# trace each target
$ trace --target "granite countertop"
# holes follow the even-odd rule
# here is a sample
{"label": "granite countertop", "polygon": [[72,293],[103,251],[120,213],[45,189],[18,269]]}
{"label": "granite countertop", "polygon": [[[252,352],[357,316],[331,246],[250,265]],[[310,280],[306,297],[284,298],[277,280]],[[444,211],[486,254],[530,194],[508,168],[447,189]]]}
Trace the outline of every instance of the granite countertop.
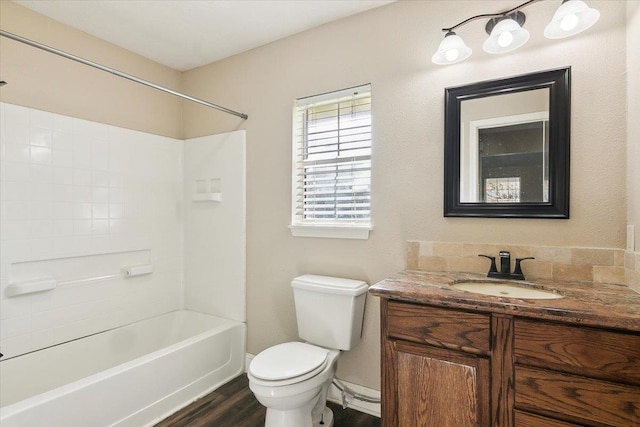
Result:
{"label": "granite countertop", "polygon": [[640,294],[623,285],[605,284],[596,284],[589,282],[559,282],[548,280],[522,281],[509,281],[514,284],[562,294],[565,298],[551,299],[524,299],[483,295],[455,289],[451,285],[462,282],[475,281],[487,281],[506,282],[502,279],[491,279],[482,275],[463,273],[449,273],[414,271],[403,271],[370,287],[370,293],[379,297],[434,306],[456,308],[475,311],[507,314],[516,316],[619,329],[640,332]]}

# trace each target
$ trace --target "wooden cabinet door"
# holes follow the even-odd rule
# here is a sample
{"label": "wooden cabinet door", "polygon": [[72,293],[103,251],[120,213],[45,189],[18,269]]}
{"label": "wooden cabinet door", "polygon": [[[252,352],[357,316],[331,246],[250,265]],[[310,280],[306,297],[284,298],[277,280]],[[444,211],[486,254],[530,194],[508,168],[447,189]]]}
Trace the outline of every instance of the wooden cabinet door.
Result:
{"label": "wooden cabinet door", "polygon": [[388,370],[384,378],[392,383],[383,385],[386,403],[383,409],[383,426],[388,427],[486,427],[490,426],[489,413],[489,362],[487,358],[464,354],[444,349],[418,345],[401,341],[389,340],[387,344],[387,356],[383,362],[383,369]]}

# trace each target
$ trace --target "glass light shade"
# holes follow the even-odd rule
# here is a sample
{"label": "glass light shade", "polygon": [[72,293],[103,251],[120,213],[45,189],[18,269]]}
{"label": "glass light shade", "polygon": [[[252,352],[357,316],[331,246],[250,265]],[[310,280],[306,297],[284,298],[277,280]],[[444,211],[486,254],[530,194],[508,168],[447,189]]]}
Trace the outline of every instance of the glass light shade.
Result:
{"label": "glass light shade", "polygon": [[438,48],[437,52],[433,55],[431,59],[434,64],[443,65],[458,63],[466,59],[471,55],[472,51],[464,42],[461,38],[452,31],[449,31],[445,36]]}
{"label": "glass light shade", "polygon": [[571,36],[579,33],[589,28],[597,22],[600,16],[599,11],[593,8],[589,8],[582,0],[570,0],[562,3],[555,13],[550,23],[545,27],[544,36],[550,39],[557,39]]}
{"label": "glass light shade", "polygon": [[530,36],[529,32],[523,28],[514,20],[510,18],[507,18],[499,21],[493,28],[489,37],[483,44],[483,50],[488,53],[495,54],[510,52],[522,46],[529,40]]}

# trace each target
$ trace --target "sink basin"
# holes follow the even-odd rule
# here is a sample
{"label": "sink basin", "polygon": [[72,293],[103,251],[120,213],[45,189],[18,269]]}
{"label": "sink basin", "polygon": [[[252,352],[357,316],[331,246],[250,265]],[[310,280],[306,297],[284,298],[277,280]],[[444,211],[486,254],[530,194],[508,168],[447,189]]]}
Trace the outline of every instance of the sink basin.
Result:
{"label": "sink basin", "polygon": [[494,282],[464,282],[451,285],[453,288],[469,292],[486,295],[502,297],[508,297],[522,299],[554,299],[563,298],[563,296],[557,293],[536,289],[514,284]]}

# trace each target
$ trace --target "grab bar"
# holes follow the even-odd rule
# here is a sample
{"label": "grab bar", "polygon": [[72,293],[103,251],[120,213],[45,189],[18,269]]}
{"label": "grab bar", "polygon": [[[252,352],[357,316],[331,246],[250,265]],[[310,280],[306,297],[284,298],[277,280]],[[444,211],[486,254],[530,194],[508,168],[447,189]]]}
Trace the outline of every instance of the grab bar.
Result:
{"label": "grab bar", "polygon": [[9,297],[16,296],[26,294],[51,290],[56,288],[57,284],[55,278],[51,277],[40,278],[40,279],[18,282],[11,283],[7,286],[5,291],[8,298]]}
{"label": "grab bar", "polygon": [[89,283],[114,278],[118,278],[122,277],[127,278],[153,273],[153,266],[150,264],[139,265],[127,266],[123,267],[119,273],[85,278],[62,281],[58,281],[52,277],[46,277],[38,279],[10,283],[5,290],[7,297],[11,297],[21,295],[32,293],[52,290],[57,287]]}

